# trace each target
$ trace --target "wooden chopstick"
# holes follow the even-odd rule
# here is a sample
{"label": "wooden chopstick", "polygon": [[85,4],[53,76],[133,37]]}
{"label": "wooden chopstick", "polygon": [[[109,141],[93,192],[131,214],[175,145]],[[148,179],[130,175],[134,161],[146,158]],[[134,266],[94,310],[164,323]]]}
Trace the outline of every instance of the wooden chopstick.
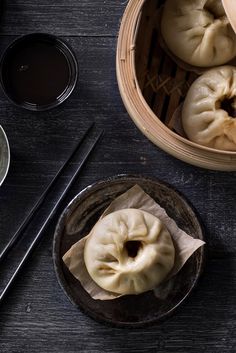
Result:
{"label": "wooden chopstick", "polygon": [[42,204],[48,194],[53,186],[59,178],[72,159],[75,155],[81,145],[95,124],[93,122],[86,131],[80,140],[76,145],[68,158],[59,170],[53,179],[47,187],[34,206],[30,212],[21,224],[13,236],[5,247],[0,254],[0,263],[2,262],[9,252],[17,242],[20,238],[22,234],[37,211]]}
{"label": "wooden chopstick", "polygon": [[56,203],[53,207],[40,229],[32,242],[28,248],[25,254],[21,260],[15,271],[6,285],[4,289],[0,295],[0,305],[13,284],[16,278],[20,272],[29,257],[37,244],[41,238],[44,230],[53,216],[59,205],[64,198],[74,182],[82,168],[97,144],[100,139],[104,133],[104,131],[102,131],[95,139],[91,144],[88,149],[78,167],[76,171],[73,175],[66,187],[59,197]]}

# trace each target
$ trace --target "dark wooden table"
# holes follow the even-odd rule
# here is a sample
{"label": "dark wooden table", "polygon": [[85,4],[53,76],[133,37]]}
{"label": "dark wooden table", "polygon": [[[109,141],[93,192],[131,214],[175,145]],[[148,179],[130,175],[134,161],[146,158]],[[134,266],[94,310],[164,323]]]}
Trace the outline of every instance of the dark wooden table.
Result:
{"label": "dark wooden table", "polygon": [[[34,253],[0,310],[0,353],[32,353],[37,352],[64,353],[137,352],[210,353],[236,353],[236,225],[236,173],[222,173],[195,168],[175,159],[158,149],[144,137],[134,125],[123,107],[116,82],[115,65],[116,43],[119,23],[127,1],[120,0],[23,0],[5,1],[0,30],[0,53],[19,35],[37,31],[52,33],[61,36],[73,47],[80,63],[80,73],[79,84],[71,97],[63,106],[45,113],[31,113],[12,106],[1,92],[0,97],[0,121],[9,138],[12,156],[10,171],[6,180],[0,191],[0,247],[4,246],[58,169],[82,133],[91,121],[96,121],[97,128],[106,128],[106,134],[62,206],[61,210],[73,196],[86,186],[102,178],[121,173],[142,174],[159,178],[175,186],[192,202],[205,223],[208,248],[208,259],[204,274],[196,290],[176,314],[163,323],[146,329],[134,330],[113,329],[95,322],[73,307],[62,292],[55,277],[52,260],[52,238],[58,215],[53,220],[50,227],[46,230],[44,239]],[[1,270],[1,287],[24,252],[26,242],[31,240],[54,202],[59,189],[65,186],[71,176],[66,172],[57,189],[36,216],[25,236],[25,241],[19,244]]]}

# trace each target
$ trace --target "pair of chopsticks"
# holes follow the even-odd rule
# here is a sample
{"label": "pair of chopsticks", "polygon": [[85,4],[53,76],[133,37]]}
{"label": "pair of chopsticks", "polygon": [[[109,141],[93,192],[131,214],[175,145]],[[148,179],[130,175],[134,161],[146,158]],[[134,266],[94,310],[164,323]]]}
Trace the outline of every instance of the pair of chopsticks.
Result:
{"label": "pair of chopsticks", "polygon": [[[51,210],[48,215],[40,229],[21,260],[13,274],[4,288],[0,295],[0,303],[2,302],[30,255],[41,238],[44,231],[51,219],[55,213],[58,207],[64,198],[79,174],[82,168],[86,162],[100,139],[104,133],[102,130],[94,139],[89,146],[86,151],[84,155],[75,172],[71,178],[69,182],[58,198],[56,203]],[[94,122],[86,131],[82,137],[79,142],[72,151],[70,155],[43,193],[30,212],[6,246],[0,254],[0,263],[4,260],[10,251],[20,239],[33,217],[39,208],[42,204],[54,185],[68,165],[69,165],[73,158],[76,154],[83,143],[90,133],[94,126]]]}

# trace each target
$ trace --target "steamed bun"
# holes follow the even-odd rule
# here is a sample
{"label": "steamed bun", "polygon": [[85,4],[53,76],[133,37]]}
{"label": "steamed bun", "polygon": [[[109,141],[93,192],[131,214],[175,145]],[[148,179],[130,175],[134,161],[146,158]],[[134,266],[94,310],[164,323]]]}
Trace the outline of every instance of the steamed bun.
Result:
{"label": "steamed bun", "polygon": [[175,249],[169,232],[159,219],[152,215],[144,211],[136,209],[124,209],[112,213],[106,216],[97,223],[86,241],[84,251],[84,259],[87,270],[89,274],[96,284],[107,291],[123,295],[132,294],[139,294],[152,289],[163,281],[174,266],[175,256]]}
{"label": "steamed bun", "polygon": [[236,36],[225,13],[221,0],[167,0],[164,6],[161,24],[161,32],[166,44],[172,53],[183,61],[191,65],[199,67],[211,67],[221,65],[227,63],[236,56]]}
{"label": "steamed bun", "polygon": [[208,71],[198,78],[192,85],[188,93],[183,106],[182,115],[182,124],[185,132],[190,140],[204,146],[222,150],[232,151],[236,151],[236,68],[231,66],[222,66]]}

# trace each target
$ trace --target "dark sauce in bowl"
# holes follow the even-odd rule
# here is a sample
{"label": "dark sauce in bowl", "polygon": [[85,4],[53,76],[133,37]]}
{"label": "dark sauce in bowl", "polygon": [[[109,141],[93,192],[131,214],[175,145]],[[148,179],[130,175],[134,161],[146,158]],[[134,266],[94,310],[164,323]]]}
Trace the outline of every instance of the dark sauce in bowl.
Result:
{"label": "dark sauce in bowl", "polygon": [[78,70],[76,59],[70,48],[66,44],[56,37],[46,34],[30,34],[22,37],[18,39],[8,47],[2,59],[1,66],[1,81],[4,91],[10,100],[16,104],[31,110],[45,110],[51,108],[60,104],[70,95],[74,88],[77,80]]}

